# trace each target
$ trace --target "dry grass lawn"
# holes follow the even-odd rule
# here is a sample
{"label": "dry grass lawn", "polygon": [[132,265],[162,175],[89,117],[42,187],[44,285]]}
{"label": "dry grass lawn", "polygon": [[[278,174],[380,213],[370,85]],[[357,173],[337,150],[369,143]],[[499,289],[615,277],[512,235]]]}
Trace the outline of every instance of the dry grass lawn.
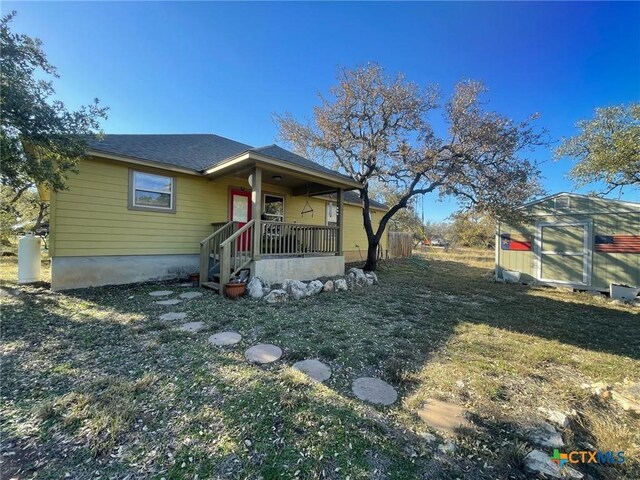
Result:
{"label": "dry grass lawn", "polygon": [[[522,457],[532,448],[525,429],[542,418],[539,406],[575,412],[570,429],[563,432],[568,449],[625,450],[626,463],[615,466],[579,465],[575,468],[596,478],[640,478],[640,421],[611,402],[596,398],[580,384],[601,381],[609,384],[640,379],[640,310],[577,293],[544,288],[493,283],[486,275],[492,253],[435,251],[380,266],[380,284],[366,289],[320,295],[276,307],[251,300],[228,301],[211,292],[176,307],[159,307],[147,293],[158,288],[158,284],[95,288],[58,294],[41,289],[20,288],[18,295],[2,296],[2,468],[7,477],[28,478],[142,478],[308,478],[359,479],[460,478],[475,479],[530,478],[523,468]],[[455,453],[441,453],[437,447],[445,438],[425,425],[415,413],[427,397],[450,401],[465,407],[474,428],[457,432]],[[399,400],[390,407],[374,407],[358,401],[350,391],[351,382],[358,376],[379,376],[398,388]],[[259,342],[278,344],[284,351],[282,360],[266,368],[246,364],[243,349]],[[290,368],[296,360],[315,357],[330,365],[334,375],[324,384],[315,384]],[[177,322],[160,321],[159,316],[168,311],[187,311],[189,321],[204,321],[207,329],[193,335],[176,330]],[[207,344],[208,336],[223,329],[241,332],[243,340],[236,348],[218,349]],[[3,257],[3,285],[10,288],[15,268]],[[171,283],[161,285],[178,293],[191,290]],[[428,442],[428,433],[436,435],[436,443]]]}

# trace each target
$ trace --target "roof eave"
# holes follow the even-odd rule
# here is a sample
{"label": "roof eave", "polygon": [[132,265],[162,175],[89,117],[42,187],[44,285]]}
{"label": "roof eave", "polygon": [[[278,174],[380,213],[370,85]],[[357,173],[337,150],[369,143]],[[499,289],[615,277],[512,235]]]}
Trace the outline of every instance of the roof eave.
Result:
{"label": "roof eave", "polygon": [[292,170],[310,178],[317,182],[324,183],[328,182],[333,186],[347,190],[359,189],[362,188],[362,184],[354,180],[344,176],[325,173],[266,155],[247,150],[205,169],[203,173],[209,176],[223,176],[226,171],[236,168],[246,162],[257,162],[265,166],[273,167],[291,171]]}
{"label": "roof eave", "polygon": [[137,157],[127,155],[117,154],[93,148],[87,148],[85,151],[86,155],[93,156],[128,163],[140,165],[176,172],[194,175],[203,175],[200,171],[195,170],[155,161]]}

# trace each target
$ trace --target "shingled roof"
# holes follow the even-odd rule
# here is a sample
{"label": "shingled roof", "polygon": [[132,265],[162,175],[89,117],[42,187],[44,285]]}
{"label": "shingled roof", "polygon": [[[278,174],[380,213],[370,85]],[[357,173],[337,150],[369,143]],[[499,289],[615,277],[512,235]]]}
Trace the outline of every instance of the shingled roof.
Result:
{"label": "shingled roof", "polygon": [[90,141],[88,146],[92,150],[175,166],[200,172],[228,158],[253,149],[252,146],[212,134],[106,134],[99,140]]}
{"label": "shingled roof", "polygon": [[213,134],[108,134],[103,136],[101,140],[94,140],[89,142],[89,148],[98,152],[113,154],[175,166],[201,172],[237,155],[248,152],[260,154],[295,165],[319,171],[323,173],[348,179],[345,175],[325,167],[274,144],[258,148]]}
{"label": "shingled roof", "polygon": [[[245,153],[252,152],[329,175],[350,179],[339,172],[332,170],[274,144],[256,148],[252,146],[213,134],[106,134],[99,140],[92,140],[88,142],[89,149],[95,152],[115,155],[188,169],[198,172],[202,172],[232,157]],[[345,192],[345,202],[361,204],[361,200],[356,192]],[[371,206],[375,208],[387,208],[382,204],[371,200]]]}
{"label": "shingled roof", "polygon": [[341,173],[323,166],[303,157],[278,146],[274,144],[265,147],[253,148],[251,151],[293,164],[311,169],[324,173],[345,178],[346,180],[351,178]]}
{"label": "shingled roof", "polygon": [[[354,191],[344,191],[344,201],[353,204],[362,205],[362,200],[358,192]],[[389,209],[386,205],[376,201],[370,199],[370,207],[380,209]],[[330,194],[326,196],[335,201],[337,197],[336,194]]]}

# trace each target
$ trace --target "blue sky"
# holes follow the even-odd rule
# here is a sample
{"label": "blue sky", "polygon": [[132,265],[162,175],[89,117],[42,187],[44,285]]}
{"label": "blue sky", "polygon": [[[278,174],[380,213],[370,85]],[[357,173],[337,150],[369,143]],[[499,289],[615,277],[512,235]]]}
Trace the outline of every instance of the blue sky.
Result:
{"label": "blue sky", "polygon": [[[66,3],[4,2],[3,13],[13,9],[19,12],[12,29],[41,38],[50,61],[58,67],[61,78],[56,83],[58,97],[73,107],[97,97],[112,109],[103,129],[108,133],[215,133],[257,146],[276,142],[277,131],[271,114],[288,111],[300,119],[308,118],[317,102],[317,92],[325,92],[335,81],[336,68],[376,61],[390,72],[403,71],[412,82],[439,84],[444,94],[449,94],[455,81],[471,78],[484,81],[489,89],[489,107],[518,120],[539,111],[538,125],[547,128],[553,140],[573,134],[576,120],[591,117],[594,108],[640,100],[640,3],[185,3],[118,3],[76,2]],[[550,192],[573,189],[565,175],[571,163],[550,161],[551,149],[540,149],[533,156],[543,162],[544,186]],[[432,197],[424,201],[426,219],[441,220],[455,209],[454,202],[439,203]],[[623,199],[640,201],[639,191],[625,193]]]}

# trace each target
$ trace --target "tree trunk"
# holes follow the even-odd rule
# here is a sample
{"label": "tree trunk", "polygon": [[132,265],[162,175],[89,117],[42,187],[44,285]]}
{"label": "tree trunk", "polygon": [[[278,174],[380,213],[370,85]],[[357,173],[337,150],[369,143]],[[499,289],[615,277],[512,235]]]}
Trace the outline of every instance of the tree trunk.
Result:
{"label": "tree trunk", "polygon": [[44,202],[40,202],[39,205],[39,212],[33,230],[36,231],[41,225],[46,214],[46,212],[48,208],[48,204]]}
{"label": "tree trunk", "polygon": [[368,243],[367,254],[367,259],[363,270],[368,271],[376,271],[378,256],[377,258],[379,243],[379,239],[376,237],[369,239]]}

